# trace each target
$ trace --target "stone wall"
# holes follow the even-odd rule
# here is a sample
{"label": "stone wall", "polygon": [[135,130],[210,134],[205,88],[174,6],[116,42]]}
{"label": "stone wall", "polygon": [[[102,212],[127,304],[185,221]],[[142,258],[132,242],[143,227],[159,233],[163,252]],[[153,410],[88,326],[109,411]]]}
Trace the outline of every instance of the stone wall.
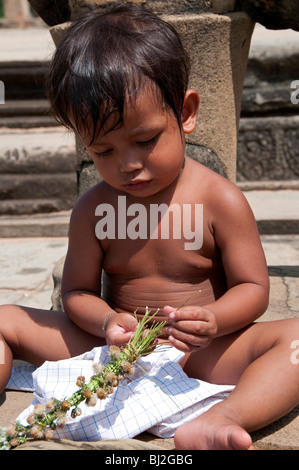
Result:
{"label": "stone wall", "polygon": [[293,88],[299,78],[299,32],[286,31],[268,32],[258,24],[250,52],[242,99],[242,108],[238,141],[237,164],[237,179],[243,187],[248,189],[256,187],[291,187],[298,186],[299,168],[299,108],[298,99],[292,99],[292,92],[295,98],[299,94]]}

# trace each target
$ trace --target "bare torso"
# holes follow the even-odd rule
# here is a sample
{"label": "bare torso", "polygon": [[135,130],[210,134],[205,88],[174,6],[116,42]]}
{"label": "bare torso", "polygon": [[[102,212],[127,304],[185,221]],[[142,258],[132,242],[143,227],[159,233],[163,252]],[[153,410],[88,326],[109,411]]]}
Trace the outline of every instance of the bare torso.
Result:
{"label": "bare torso", "polygon": [[[187,221],[183,217],[184,204],[195,207],[195,204],[203,204],[203,217],[200,229],[202,233],[202,244],[199,249],[191,250],[185,248],[186,239],[174,239],[170,229],[170,237],[166,239],[152,239],[148,229],[146,239],[131,239],[127,235],[126,239],[104,240],[100,242],[104,251],[103,267],[104,271],[103,291],[102,296],[111,307],[117,311],[134,312],[138,307],[138,312],[142,313],[147,305],[150,309],[162,308],[166,305],[177,307],[191,295],[200,290],[200,294],[192,300],[193,304],[206,305],[223,295],[226,289],[226,281],[220,254],[214,239],[209,208],[209,199],[206,195],[206,190],[209,185],[208,176],[215,177],[208,170],[188,159],[184,173],[184,178],[188,179],[188,184],[178,184],[174,192],[165,194],[163,200],[153,198],[149,201],[132,199],[127,195],[126,200],[126,209],[133,203],[142,204],[150,215],[150,206],[158,202],[167,202],[169,206],[180,203],[181,225],[183,234],[183,224]],[[118,195],[112,192],[109,196],[106,190],[106,199],[114,206],[117,214]],[[126,224],[135,219],[131,216],[126,218]],[[193,229],[195,212],[191,209]],[[171,228],[174,219],[169,219]],[[205,181],[201,185],[197,184],[201,180]],[[150,226],[149,217],[146,222]],[[136,225],[136,230],[141,229]]]}

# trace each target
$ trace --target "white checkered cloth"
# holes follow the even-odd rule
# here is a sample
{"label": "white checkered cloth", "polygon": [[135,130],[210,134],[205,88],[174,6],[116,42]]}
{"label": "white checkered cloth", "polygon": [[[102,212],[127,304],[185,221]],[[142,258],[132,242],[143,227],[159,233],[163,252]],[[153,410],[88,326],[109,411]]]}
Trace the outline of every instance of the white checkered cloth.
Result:
{"label": "white checkered cloth", "polygon": [[[193,419],[206,411],[212,406],[226,398],[234,386],[228,385],[214,385],[203,381],[190,378],[186,375],[179,364],[183,356],[181,352],[172,347],[159,347],[151,354],[139,359],[138,363],[146,370],[147,374],[137,367],[133,375],[124,379],[106,400],[98,400],[96,406],[90,408],[84,403],[79,404],[83,414],[75,419],[70,418],[64,428],[55,430],[54,437],[85,441],[94,441],[108,439],[131,438],[145,431],[164,438],[172,437],[179,426]],[[25,425],[27,416],[31,413],[35,404],[40,403],[45,404],[47,400],[54,397],[60,399],[69,398],[78,388],[76,381],[78,376],[84,376],[87,382],[94,373],[92,365],[99,362],[106,364],[110,359],[108,347],[95,348],[89,352],[71,359],[54,362],[46,362],[40,367],[33,371],[33,366],[19,366],[14,370],[7,388],[28,390],[34,389],[35,398],[32,404],[19,415],[18,420]]]}

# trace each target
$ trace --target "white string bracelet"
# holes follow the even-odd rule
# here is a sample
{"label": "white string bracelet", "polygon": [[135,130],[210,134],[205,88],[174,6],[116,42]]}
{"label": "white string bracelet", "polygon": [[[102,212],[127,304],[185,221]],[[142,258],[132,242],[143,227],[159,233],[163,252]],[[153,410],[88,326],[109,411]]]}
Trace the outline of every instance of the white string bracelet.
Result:
{"label": "white string bracelet", "polygon": [[103,324],[102,325],[102,330],[105,334],[106,332],[106,331],[108,324],[109,320],[112,316],[117,315],[117,312],[111,312],[104,320]]}

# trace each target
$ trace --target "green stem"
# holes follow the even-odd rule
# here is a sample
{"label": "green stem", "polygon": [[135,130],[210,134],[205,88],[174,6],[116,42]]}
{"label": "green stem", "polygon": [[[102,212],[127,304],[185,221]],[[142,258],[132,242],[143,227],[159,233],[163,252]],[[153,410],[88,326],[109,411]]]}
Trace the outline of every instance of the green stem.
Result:
{"label": "green stem", "polygon": [[185,305],[188,301],[202,291],[201,290],[197,291],[197,292],[193,294],[189,297],[176,309],[177,311]]}

